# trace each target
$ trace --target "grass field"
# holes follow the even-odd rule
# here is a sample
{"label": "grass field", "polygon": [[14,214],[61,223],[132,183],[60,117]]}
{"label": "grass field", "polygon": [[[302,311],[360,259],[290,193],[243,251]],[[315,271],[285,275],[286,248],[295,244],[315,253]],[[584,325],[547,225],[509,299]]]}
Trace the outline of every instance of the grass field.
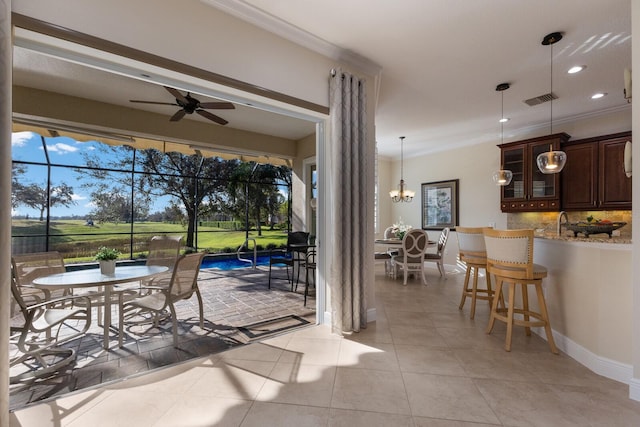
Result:
{"label": "grass field", "polygon": [[[78,261],[90,260],[99,246],[115,247],[123,252],[122,259],[130,258],[130,235],[133,225],[126,223],[115,224],[106,223],[89,226],[82,220],[55,220],[50,222],[50,241],[49,250],[59,250],[66,259]],[[205,224],[198,227],[197,242],[197,250],[213,253],[234,252],[245,242],[245,230],[236,231],[218,227],[209,226]],[[12,245],[16,252],[32,252],[44,250],[44,237],[46,222],[35,220],[12,220]],[[152,222],[133,223],[134,242],[133,259],[145,254],[147,242],[155,234],[183,235],[183,245],[186,240],[186,226],[179,224]],[[250,230],[249,237],[255,239],[258,250],[284,246],[287,238],[286,230],[269,230],[266,226],[259,237],[257,230]]]}

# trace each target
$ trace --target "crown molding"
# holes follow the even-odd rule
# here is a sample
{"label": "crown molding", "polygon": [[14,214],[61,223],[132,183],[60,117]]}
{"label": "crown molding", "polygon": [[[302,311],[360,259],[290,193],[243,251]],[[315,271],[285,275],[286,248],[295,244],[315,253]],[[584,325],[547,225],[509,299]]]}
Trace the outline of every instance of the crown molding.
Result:
{"label": "crown molding", "polygon": [[279,36],[296,44],[339,62],[347,64],[373,76],[379,75],[382,70],[381,66],[363,56],[335,45],[283,20],[249,4],[242,0],[201,0],[201,2]]}

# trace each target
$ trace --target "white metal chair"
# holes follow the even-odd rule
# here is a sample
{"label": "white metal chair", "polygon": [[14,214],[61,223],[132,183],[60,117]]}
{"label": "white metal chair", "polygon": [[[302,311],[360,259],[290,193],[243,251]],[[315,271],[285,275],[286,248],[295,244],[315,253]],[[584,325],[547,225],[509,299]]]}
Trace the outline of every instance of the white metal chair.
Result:
{"label": "white metal chair", "polygon": [[[466,266],[466,272],[459,309],[463,309],[467,297],[471,298],[470,318],[473,319],[475,315],[476,303],[477,299],[487,300],[491,306],[493,294],[490,275],[486,272],[487,258],[484,236],[484,227],[457,227],[456,232],[459,248],[459,253],[460,261],[464,262]],[[479,269],[485,269],[486,287],[478,289]],[[473,274],[473,279],[472,286],[469,287],[470,275]]]}
{"label": "white metal chair", "polygon": [[19,289],[22,298],[26,304],[32,304],[72,294],[71,289],[62,289],[50,291],[36,288],[32,283],[34,279],[51,275],[65,272],[64,260],[61,254],[55,251],[24,254],[16,254],[12,256],[12,270],[15,282]]}
{"label": "white metal chair", "polygon": [[[542,279],[547,276],[546,268],[533,262],[534,233],[532,229],[516,230],[501,230],[485,229],[484,233],[487,256],[487,269],[489,274],[493,274],[496,279],[496,289],[494,293],[490,319],[485,333],[491,333],[496,319],[505,322],[507,326],[505,345],[505,350],[510,352],[511,346],[513,325],[525,326],[526,335],[531,335],[530,327],[543,327],[552,353],[558,353],[553,337],[542,287]],[[534,285],[537,296],[539,313],[530,309],[527,290],[529,285]],[[507,299],[507,307],[499,308],[499,302],[503,295],[503,284],[508,284]],[[522,306],[516,308],[515,303],[516,285],[520,285],[522,300]],[[514,314],[523,316],[515,319]]]}
{"label": "white metal chair", "polygon": [[170,236],[163,235],[159,236],[154,236],[150,239],[146,266],[164,266],[170,268],[167,272],[156,275],[151,278],[140,283],[141,287],[150,286],[168,286],[171,279],[172,271],[179,256],[181,247],[182,236]]}
{"label": "white metal chair", "polygon": [[137,314],[147,312],[153,314],[154,324],[158,319],[158,314],[164,313],[167,307],[170,311],[174,347],[178,346],[177,331],[177,318],[174,304],[181,300],[191,298],[195,292],[198,300],[200,329],[204,328],[203,304],[201,295],[197,284],[197,280],[204,253],[192,253],[179,257],[172,272],[171,280],[167,287],[163,286],[152,286],[146,287],[153,292],[147,295],[142,295],[129,301],[125,301],[123,294],[119,293],[119,346],[123,346],[123,331],[125,320],[125,313],[135,310]]}
{"label": "white metal chair", "polygon": [[424,258],[425,262],[435,262],[439,271],[440,275],[446,279],[446,274],[444,266],[444,256],[445,248],[447,243],[450,230],[449,228],[444,228],[441,232],[437,245],[437,249],[435,253],[426,252]]}
{"label": "white metal chair", "polygon": [[395,278],[399,269],[402,269],[404,274],[403,284],[407,286],[407,277],[410,272],[420,273],[423,283],[427,284],[424,272],[424,255],[428,242],[428,235],[423,229],[412,229],[407,232],[403,238],[402,247],[402,253],[393,257],[393,273]]}
{"label": "white metal chair", "polygon": [[[26,287],[18,284],[17,275],[24,266],[19,260],[14,257],[12,264],[13,275],[11,287],[13,297],[20,308],[24,321],[21,326],[12,326],[11,343],[17,347],[18,352],[10,357],[10,382],[15,383],[32,379],[50,376],[75,360],[75,349],[59,347],[60,345],[83,335],[89,329],[91,322],[91,303],[89,297],[66,295],[55,298],[48,298],[48,293],[42,293],[45,297],[37,296]],[[70,326],[64,330],[73,332],[60,336],[63,325]],[[46,267],[33,269],[32,273],[47,271]],[[83,300],[84,306],[80,307],[73,303],[79,300]],[[25,275],[20,278],[24,283]],[[40,274],[40,278],[48,274]],[[33,275],[31,279],[37,278]]]}

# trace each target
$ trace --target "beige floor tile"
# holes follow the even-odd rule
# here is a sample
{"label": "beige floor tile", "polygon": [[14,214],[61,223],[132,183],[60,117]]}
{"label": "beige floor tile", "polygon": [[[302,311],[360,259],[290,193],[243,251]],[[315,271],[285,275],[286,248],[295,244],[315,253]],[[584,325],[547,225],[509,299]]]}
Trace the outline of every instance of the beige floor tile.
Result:
{"label": "beige floor tile", "polygon": [[74,427],[83,427],[87,426],[98,427],[128,426],[145,427],[151,427],[164,416],[172,405],[177,395],[169,393],[148,393],[141,391],[118,390],[111,392],[108,396],[73,420],[67,426]]}
{"label": "beige floor tile", "polygon": [[403,376],[413,416],[417,416],[496,424],[500,421],[487,403],[471,378],[409,373],[404,373]]}
{"label": "beige floor tile", "polygon": [[490,424],[470,422],[451,420],[446,420],[430,418],[418,417],[413,418],[415,427],[492,427],[496,425],[502,425],[500,424]]}
{"label": "beige floor tile", "polygon": [[299,364],[315,364],[329,366],[335,366],[337,363],[341,340],[334,339],[306,338],[294,336],[287,345],[279,360],[281,362]]}
{"label": "beige floor tile", "polygon": [[405,344],[426,346],[434,348],[447,349],[448,345],[441,335],[433,328],[400,327],[391,327],[390,329],[394,344]]}
{"label": "beige floor tile", "polygon": [[441,336],[449,347],[453,349],[491,349],[493,350],[504,349],[504,342],[499,338],[497,338],[493,335],[485,333],[484,328],[436,328],[437,333]]}
{"label": "beige floor tile", "polygon": [[550,386],[540,383],[504,381],[502,380],[476,379],[475,382],[482,395],[504,425],[516,427],[538,427],[591,426],[588,414],[578,412],[575,407],[568,406],[561,401]]}
{"label": "beige floor tile", "polygon": [[380,370],[399,371],[399,366],[394,345],[390,344],[379,343],[371,345],[350,341],[345,339],[341,343],[338,361],[338,366],[345,367],[351,367],[361,369],[373,369]]}
{"label": "beige floor tile", "polygon": [[225,360],[250,360],[275,362],[279,359],[283,352],[283,348],[277,346],[259,342],[248,346],[241,346],[224,352],[220,354],[221,358]]}
{"label": "beige floor tile", "polygon": [[211,397],[206,397],[182,395],[183,396],[177,396],[176,401],[167,412],[153,427],[198,427],[205,426],[228,427],[235,427],[240,426],[242,421],[254,402],[242,400]]}
{"label": "beige floor tile", "polygon": [[331,408],[349,409],[410,415],[409,406],[401,374],[397,372],[346,368],[338,368],[336,375],[335,387],[331,403]]}
{"label": "beige floor tile", "polygon": [[344,336],[344,339],[351,341],[371,344],[380,343],[393,343],[393,341],[388,324],[389,323],[377,321],[371,323],[365,328],[361,329],[360,332],[348,334]]}
{"label": "beige floor tile", "polygon": [[567,406],[588,417],[592,426],[623,427],[640,425],[640,402],[633,401],[625,398],[619,391],[608,388],[567,386],[561,385],[551,385],[549,387],[558,398],[563,406]]}
{"label": "beige floor tile", "polygon": [[615,381],[608,379],[597,374],[568,356],[563,354],[555,355],[549,352],[541,352],[539,353],[533,353],[523,356],[527,361],[531,373],[535,375],[541,382],[549,384],[558,384],[583,386],[606,387],[616,383]]}
{"label": "beige floor tile", "polygon": [[467,376],[478,378],[505,379],[506,380],[539,382],[539,378],[531,372],[530,365],[523,356],[523,354],[515,352],[507,352],[502,349],[494,350],[472,349],[458,349],[453,352],[454,356],[460,363]]}
{"label": "beige floor tile", "polygon": [[415,427],[411,416],[394,414],[385,414],[377,412],[370,412],[349,410],[337,409],[331,409],[328,427]]}
{"label": "beige floor tile", "polygon": [[319,427],[326,427],[329,417],[329,411],[325,408],[306,406],[259,402],[255,402],[252,406],[240,427],[290,426]]}
{"label": "beige floor tile", "polygon": [[407,326],[414,327],[434,327],[431,321],[424,312],[406,311],[398,311],[386,310],[386,315],[390,326],[395,327]]}
{"label": "beige floor tile", "polygon": [[425,314],[436,328],[481,328],[486,326],[488,318],[480,315],[477,315],[473,320],[469,318],[469,314],[459,309],[452,313],[450,309],[449,312],[432,312]]}
{"label": "beige floor tile", "polygon": [[265,382],[267,377],[273,368],[275,364],[274,362],[250,361],[242,360],[221,360],[215,366],[203,371],[198,379],[187,392],[192,395],[205,397],[209,396],[226,398],[251,400],[255,398]]}
{"label": "beige floor tile", "polygon": [[402,345],[395,346],[398,359],[402,372],[424,373],[459,376],[465,376],[466,374],[460,362],[454,357],[454,353],[450,350],[444,350],[427,348],[422,346]]}
{"label": "beige floor tile", "polygon": [[287,363],[278,363],[271,372],[255,400],[262,401],[324,407],[329,407],[333,390],[336,368],[319,365],[299,365]]}
{"label": "beige floor tile", "polygon": [[296,331],[291,334],[291,338],[306,338],[311,339],[336,340],[340,340],[343,338],[339,335],[331,333],[331,327],[328,325],[316,325],[313,326],[302,328]]}

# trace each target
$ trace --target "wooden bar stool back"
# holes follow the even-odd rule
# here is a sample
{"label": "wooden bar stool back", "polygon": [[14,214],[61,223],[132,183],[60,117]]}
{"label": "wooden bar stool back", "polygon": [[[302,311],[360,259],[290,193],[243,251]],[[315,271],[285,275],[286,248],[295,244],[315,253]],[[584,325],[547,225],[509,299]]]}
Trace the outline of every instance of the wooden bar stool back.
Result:
{"label": "wooden bar stool back", "polygon": [[[491,333],[496,319],[505,322],[507,326],[505,350],[510,352],[511,346],[513,325],[523,326],[527,335],[531,335],[530,327],[543,327],[552,353],[558,353],[553,337],[542,287],[542,279],[547,276],[546,267],[533,263],[534,234],[533,230],[501,230],[485,229],[484,233],[487,256],[487,272],[494,275],[496,283],[490,318],[486,333]],[[538,303],[539,313],[530,309],[527,290],[530,285],[535,287]],[[498,302],[503,296],[503,284],[507,284],[507,308],[498,308]],[[522,300],[522,307],[515,307],[516,285],[520,285]]]}
{"label": "wooden bar stool back", "polygon": [[[490,307],[493,295],[490,275],[486,271],[487,257],[483,231],[486,229],[482,227],[456,227],[456,231],[459,247],[459,256],[461,261],[465,263],[466,267],[466,272],[459,309],[463,309],[467,297],[471,298],[470,318],[473,319],[475,315],[476,303],[477,299],[485,300],[489,301]],[[486,288],[478,288],[479,269],[485,269]],[[470,277],[473,273],[473,281],[471,287],[469,285]]]}

